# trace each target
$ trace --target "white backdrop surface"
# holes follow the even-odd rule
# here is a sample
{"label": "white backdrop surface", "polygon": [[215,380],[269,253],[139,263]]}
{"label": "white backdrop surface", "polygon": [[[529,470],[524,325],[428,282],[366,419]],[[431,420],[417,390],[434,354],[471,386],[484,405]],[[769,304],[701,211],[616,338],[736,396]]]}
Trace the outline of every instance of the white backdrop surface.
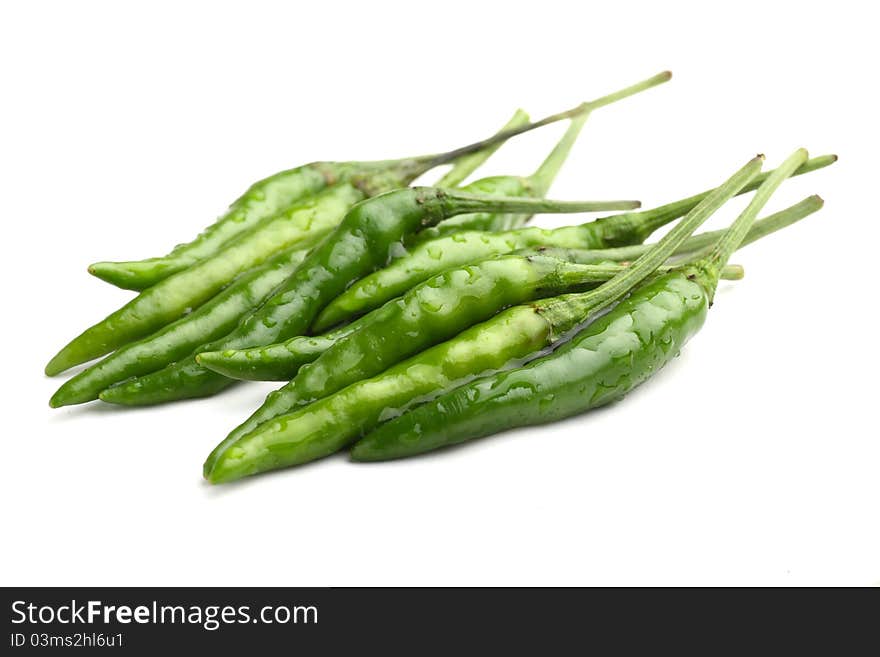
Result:
{"label": "white backdrop surface", "polygon": [[[880,219],[872,202],[878,153],[875,24],[865,3],[627,3],[452,3],[62,3],[7,3],[0,11],[0,183],[3,189],[2,443],[0,581],[7,585],[363,585],[880,584],[880,451],[875,410],[878,366],[875,266]],[[774,166],[798,146],[842,157],[835,167],[786,183],[767,210],[780,209],[814,192],[827,199],[824,211],[735,255],[747,272],[743,282],[723,283],[704,329],[669,368],[617,405],[550,426],[518,430],[408,462],[357,466],[343,456],[214,489],[200,480],[201,463],[212,447],[274,387],[255,383],[206,400],[133,410],[87,405],[51,411],[45,402],[60,381],[42,376],[43,363],[68,339],[130,297],[85,273],[90,261],[153,256],[194,235],[255,179],[315,159],[375,159],[443,150],[491,133],[520,105],[538,117],[667,69],[674,71],[673,82],[594,114],[552,192],[553,198],[641,198],[647,208],[716,185],[758,151]],[[515,140],[493,157],[479,174],[530,173],[563,128],[556,125]],[[711,229],[729,223],[742,201],[713,217]],[[570,219],[544,216],[535,223],[555,227]]]}

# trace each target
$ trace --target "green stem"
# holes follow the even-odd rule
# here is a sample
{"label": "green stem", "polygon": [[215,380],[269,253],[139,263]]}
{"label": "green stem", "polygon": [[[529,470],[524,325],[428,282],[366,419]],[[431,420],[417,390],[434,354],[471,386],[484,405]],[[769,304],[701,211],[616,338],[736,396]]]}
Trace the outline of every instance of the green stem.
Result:
{"label": "green stem", "polygon": [[600,108],[659,85],[670,80],[672,76],[671,71],[664,71],[654,76],[620,90],[594,100],[583,103],[581,107],[585,107],[588,112]]}
{"label": "green stem", "polygon": [[[824,201],[817,195],[813,195],[790,207],[759,220],[754,223],[740,244],[739,249],[772,233],[787,227],[816,212],[823,207]],[[683,244],[681,249],[677,250],[676,254],[688,253],[702,250],[718,241],[726,231],[723,229],[699,234],[692,237]]]}
{"label": "green stem", "polygon": [[546,195],[553,181],[569,155],[574,144],[578,138],[592,110],[614,103],[651,88],[671,79],[671,73],[667,71],[629,87],[587,103],[590,110],[573,118],[569,127],[555,147],[538,169],[530,178],[535,196],[542,197]]}
{"label": "green stem", "polygon": [[[503,145],[499,143],[471,154],[463,156],[454,162],[453,166],[434,186],[451,188],[458,186],[496,152]],[[500,132],[523,126],[529,122],[529,115],[523,109],[518,109]]]}
{"label": "green stem", "polygon": [[[673,220],[683,215],[715,190],[708,190],[699,194],[661,206],[635,214],[644,230],[644,237]],[[837,155],[825,155],[810,159],[797,169],[792,175],[797,176],[826,167],[837,161]],[[761,174],[742,189],[738,194],[743,194],[754,190],[764,182],[776,170],[771,170]]]}
{"label": "green stem", "polygon": [[587,212],[611,210],[625,210],[639,207],[639,201],[623,200],[599,201],[559,201],[543,199],[510,197],[466,193],[455,190],[443,190],[443,195],[436,198],[445,207],[444,216],[476,212],[535,213],[540,212]]}
{"label": "green stem", "polygon": [[[630,246],[604,249],[576,249],[553,247],[537,247],[518,250],[513,254],[527,256],[533,254],[556,258],[578,264],[588,264],[610,262],[624,263],[633,261],[651,249],[654,244],[643,244]],[[741,243],[740,248],[793,224],[821,209],[824,203],[819,196],[813,195],[786,209],[768,216],[755,222]],[[725,233],[725,229],[693,235],[674,251],[673,255],[687,256],[673,262],[674,266],[693,263],[706,255],[707,249],[717,242]]]}
{"label": "green stem", "polygon": [[740,245],[746,236],[760,211],[780,185],[808,160],[808,154],[806,149],[800,148],[790,156],[776,169],[771,172],[760,186],[746,208],[725,233],[712,247],[705,259],[705,265],[712,273],[717,272],[726,264],[732,254]]}
{"label": "green stem", "polygon": [[536,309],[543,314],[557,334],[565,332],[594,313],[617,300],[661,266],[688,237],[718,209],[759,174],[764,157],[760,155],[751,160],[724,183],[709,194],[660,240],[636,260],[622,273],[590,292],[553,298],[542,304],[537,304]]}
{"label": "green stem", "polygon": [[544,126],[559,121],[573,118],[582,114],[586,114],[597,108],[602,107],[639,92],[658,85],[670,79],[671,73],[666,71],[628,87],[591,101],[586,102],[568,110],[551,115],[535,122],[529,123],[519,127],[503,131],[487,139],[443,153],[413,158],[413,163],[422,166],[426,171],[437,166],[451,162],[465,155],[479,151],[496,144],[500,144],[515,136]]}
{"label": "green stem", "polygon": [[542,197],[546,195],[549,189],[569,155],[573,146],[580,134],[589,116],[588,112],[573,119],[561,139],[536,171],[529,179],[533,195],[537,197]]}

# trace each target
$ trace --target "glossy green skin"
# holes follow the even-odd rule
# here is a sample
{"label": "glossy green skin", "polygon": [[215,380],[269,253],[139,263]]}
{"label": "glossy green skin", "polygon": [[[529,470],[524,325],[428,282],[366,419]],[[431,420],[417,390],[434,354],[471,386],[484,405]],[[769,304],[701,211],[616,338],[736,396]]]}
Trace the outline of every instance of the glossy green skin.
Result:
{"label": "glossy green skin", "polygon": [[269,395],[265,403],[242,424],[232,431],[216,450],[214,457],[239,438],[263,423],[327,396],[351,384],[378,374],[404,359],[452,337],[464,330],[491,317],[503,308],[564,290],[591,285],[611,277],[621,269],[617,265],[610,268],[578,265],[543,256],[508,256],[445,272],[418,286],[399,299],[390,302],[370,315],[367,323],[349,335],[340,338],[313,362],[302,366],[290,383]]}
{"label": "glossy green skin", "polygon": [[675,272],[661,276],[639,288],[607,314],[598,319],[553,353],[519,368],[472,381],[402,415],[379,427],[358,442],[350,453],[355,461],[374,461],[406,457],[488,435],[514,427],[552,422],[618,400],[633,388],[649,378],[677,355],[682,347],[703,324],[709,304],[709,294],[699,279],[689,280],[687,272]]}
{"label": "glossy green skin", "polygon": [[[551,255],[535,254],[504,256],[444,272],[415,287],[404,295],[336,331],[317,337],[298,336],[282,343],[248,349],[200,353],[199,362],[217,372],[236,379],[289,381],[300,372],[305,380],[320,381],[323,387],[334,387],[351,377],[364,378],[430,345],[446,339],[466,328],[486,319],[505,307],[555,293],[587,287],[606,280],[620,271],[620,267],[610,263],[605,266],[582,266],[577,263],[582,254],[571,252],[555,252]],[[290,398],[295,405],[317,394],[313,391],[303,395],[302,390],[311,389],[311,384],[302,381],[297,389],[293,383],[285,388],[300,390]],[[592,262],[596,262],[595,252],[585,252]],[[317,360],[313,367],[303,366]]]}
{"label": "glossy green skin", "polygon": [[245,349],[230,349],[219,351],[198,353],[197,362],[213,371],[233,379],[256,381],[290,381],[297,373],[301,367],[315,360],[342,338],[358,330],[372,320],[381,308],[337,329],[318,336],[296,336],[280,343]]}
{"label": "glossy green skin", "polygon": [[[465,231],[423,242],[412,248],[406,256],[392,261],[389,265],[359,280],[327,305],[313,324],[313,331],[322,331],[342,321],[369,311],[398,296],[434,275],[450,268],[531,247],[548,246],[565,248],[598,249],[608,246],[605,237],[607,222],[597,220],[586,224],[550,229],[532,227],[503,232]],[[620,231],[615,227],[612,234],[619,238]],[[644,239],[634,234],[633,240]]]}
{"label": "glossy green skin", "polygon": [[363,435],[376,425],[405,411],[408,407],[453,386],[462,384],[484,372],[509,367],[528,355],[545,347],[551,338],[552,328],[548,322],[531,308],[516,306],[498,315],[490,321],[467,330],[454,339],[431,348],[370,379],[362,380],[296,411],[264,423],[211,457],[204,470],[205,477],[213,483],[225,482],[261,472],[307,462],[332,454]]}
{"label": "glossy green skin", "polygon": [[131,377],[143,375],[160,369],[190,354],[207,340],[217,339],[234,329],[241,317],[255,308],[289,277],[306,256],[307,250],[290,249],[273,257],[269,262],[242,275],[220,293],[194,311],[146,338],[126,345],[96,364],[77,374],[62,385],[50,400],[50,406],[56,407],[86,402],[97,399],[100,392],[110,386]]}
{"label": "glossy green skin", "polygon": [[103,355],[130,342],[141,338],[174,321],[214,296],[239,274],[260,264],[279,250],[295,246],[310,246],[337,226],[350,208],[363,198],[363,193],[353,186],[344,184],[335,186],[305,200],[250,231],[244,233],[218,253],[144,291],[124,306],[82,333],[59,352],[45,369],[49,375]]}
{"label": "glossy green skin", "polygon": [[[434,188],[410,188],[397,190],[363,202],[351,209],[336,230],[314,249],[281,289],[259,309],[241,322],[237,329],[222,339],[206,345],[199,351],[238,349],[270,344],[304,333],[319,310],[351,283],[386,262],[391,252],[408,236],[447,217],[485,209],[526,211],[536,209],[552,212],[575,212],[594,207],[590,202],[563,203],[530,199],[507,199],[484,197]],[[198,364],[194,356],[154,373],[106,390],[99,395],[103,401],[127,405],[146,405],[213,394],[231,385],[233,381]]]}

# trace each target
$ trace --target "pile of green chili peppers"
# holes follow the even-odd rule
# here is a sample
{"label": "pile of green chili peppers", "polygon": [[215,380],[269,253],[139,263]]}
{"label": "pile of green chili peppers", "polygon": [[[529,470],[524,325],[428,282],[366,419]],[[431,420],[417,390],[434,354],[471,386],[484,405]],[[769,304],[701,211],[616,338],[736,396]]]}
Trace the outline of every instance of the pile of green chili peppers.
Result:
{"label": "pile of green chili peppers", "polygon": [[[141,406],[209,396],[248,379],[285,382],[216,446],[203,464],[204,477],[213,484],[311,461],[348,448],[354,461],[388,460],[415,455],[519,426],[549,422],[616,401],[662,368],[702,326],[720,279],[739,279],[743,269],[728,262],[736,249],[805,218],[823,207],[818,195],[758,220],[764,206],[785,179],[831,165],[837,156],[811,157],[799,148],[775,169],[762,172],[764,156],[751,159],[714,188],[646,211],[634,200],[551,201],[545,197],[593,111],[668,81],[668,71],[533,123],[521,109],[494,136],[444,153],[371,162],[317,162],[283,171],[253,184],[211,227],[163,256],[134,261],[94,263],[89,273],[137,295],[68,343],[45,366],[50,376],[99,358],[62,384],[49,401],[52,408],[98,400],[124,406]],[[506,139],[557,121],[569,122],[563,135],[533,174],[488,177],[460,186]],[[733,196],[752,192],[749,204],[726,230],[693,233]],[[552,230],[527,226],[533,213],[612,213]],[[445,163],[452,166],[433,187],[409,186],[417,177]],[[660,240],[644,244],[656,230],[671,226]]]}

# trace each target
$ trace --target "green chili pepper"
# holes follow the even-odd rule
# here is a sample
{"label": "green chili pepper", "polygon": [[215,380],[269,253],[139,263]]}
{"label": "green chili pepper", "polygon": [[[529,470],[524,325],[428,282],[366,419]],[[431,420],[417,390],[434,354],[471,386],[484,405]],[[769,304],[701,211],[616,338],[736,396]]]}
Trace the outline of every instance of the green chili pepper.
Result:
{"label": "green chili pepper", "polygon": [[174,321],[211,298],[240,273],[259,265],[279,249],[296,246],[309,247],[336,227],[350,208],[365,197],[355,186],[341,183],[305,200],[238,237],[218,253],[164,280],[141,293],[118,310],[80,334],[57,353],[46,367],[46,374],[53,375],[79,364],[104,355],[130,342],[141,338]]}
{"label": "green chili pepper", "polygon": [[[403,256],[394,260],[387,266],[359,280],[335,299],[319,314],[312,327],[312,331],[319,332],[376,308],[421,282],[446,269],[492,256],[541,245],[571,248],[599,249],[625,244],[638,244],[648,237],[654,230],[682,216],[708,195],[712,190],[646,211],[602,218],[580,226],[571,226],[550,230],[531,228],[496,233],[482,232],[463,232],[419,243]],[[808,160],[798,171],[798,175],[830,165],[837,159],[833,154]],[[740,192],[753,191],[770,173],[765,173]]]}
{"label": "green chili pepper", "polygon": [[[587,202],[567,202],[481,196],[437,188],[417,187],[392,191],[360,203],[350,210],[335,231],[310,252],[308,256],[281,288],[259,310],[242,320],[237,329],[219,341],[206,346],[202,351],[258,346],[303,333],[321,308],[353,281],[380,266],[387,260],[387,254],[399,245],[402,239],[423,227],[433,225],[447,217],[480,211],[517,212],[582,212],[609,207],[637,207],[639,203],[631,201]],[[129,405],[149,404],[211,394],[229,385],[232,381],[196,364],[193,357],[126,384],[111,388],[98,395],[102,400]]]}
{"label": "green chili pepper", "polygon": [[[191,242],[177,246],[166,256],[131,262],[101,262],[89,266],[90,273],[118,286],[138,290],[143,290],[207,257],[214,255],[231,239],[263,219],[328,187],[341,183],[350,183],[368,197],[394,188],[406,186],[421,175],[433,168],[502,143],[512,137],[554,122],[588,113],[595,108],[616,100],[618,94],[611,94],[533,123],[529,123],[504,131],[484,140],[444,153],[404,159],[369,162],[318,162],[281,172],[256,183],[230,207],[229,211]],[[664,72],[639,84],[653,86],[669,79],[671,74]]]}
{"label": "green chili pepper", "polygon": [[[523,367],[472,381],[400,416],[374,430],[356,444],[350,453],[355,461],[374,461],[405,457],[488,435],[508,428],[544,423],[567,417],[618,400],[633,388],[648,379],[678,354],[683,346],[702,326],[716,290],[719,270],[744,236],[758,209],[750,206],[719,241],[708,256],[681,270],[663,275],[641,286],[607,314],[588,326],[556,351]],[[806,158],[806,151],[797,151],[778,171],[777,182]],[[768,191],[772,193],[772,183],[767,180]]]}
{"label": "green chili pepper", "polygon": [[126,345],[92,366],[72,377],[57,390],[50,400],[51,408],[82,403],[97,399],[99,392],[119,381],[158,370],[179,359],[187,356],[207,340],[217,339],[233,330],[242,316],[256,307],[292,274],[309,251],[293,248],[276,255],[269,262],[242,275],[219,294],[193,312],[168,325],[146,338]]}
{"label": "green chili pepper", "polygon": [[310,461],[337,451],[358,438],[363,432],[403,411],[417,400],[435,394],[483,373],[504,368],[548,346],[585,319],[621,298],[633,287],[649,276],[719,207],[759,174],[762,157],[751,161],[700,203],[647,253],[618,275],[594,290],[511,308],[449,340],[396,365],[378,376],[360,381],[292,413],[271,419],[233,440],[228,438],[209,455],[204,468],[205,477],[215,483],[229,481],[260,472]]}
{"label": "green chili pepper", "polygon": [[[341,339],[357,331],[378,317],[387,305],[397,303],[400,299],[388,301],[385,305],[334,331],[318,336],[298,336],[281,343],[241,350],[229,350],[201,353],[198,357],[199,362],[224,376],[245,380],[291,380],[301,367],[314,361]],[[542,247],[514,253],[527,256],[531,252],[582,264],[632,261],[645,253],[652,245],[637,245],[627,247],[593,250],[548,248]],[[740,246],[744,246],[794,223],[819,210],[823,202],[816,196],[811,196],[791,207],[755,222]],[[676,250],[675,254],[692,253],[714,243],[726,231],[718,230],[691,236]],[[739,270],[729,267],[722,278],[734,279],[742,276]]]}

